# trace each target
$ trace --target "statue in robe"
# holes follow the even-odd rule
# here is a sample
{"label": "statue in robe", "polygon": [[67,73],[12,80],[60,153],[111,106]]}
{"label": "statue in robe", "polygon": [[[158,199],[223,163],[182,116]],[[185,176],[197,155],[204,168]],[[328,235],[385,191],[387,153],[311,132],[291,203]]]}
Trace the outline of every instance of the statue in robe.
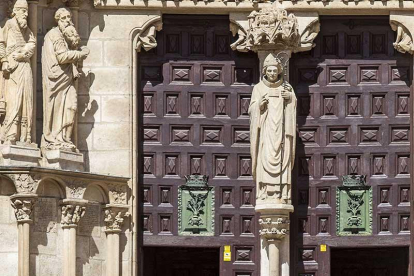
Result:
{"label": "statue in robe", "polygon": [[33,119],[33,77],[30,63],[30,59],[35,52],[36,40],[32,32],[28,26],[28,5],[26,0],[17,0],[14,4],[11,17],[0,30],[0,61],[2,73],[0,80],[1,98],[0,103],[1,113],[5,113],[5,118],[2,124],[1,133],[1,141],[8,146],[17,142],[28,144],[32,143],[31,130]]}
{"label": "statue in robe", "polygon": [[43,106],[44,112],[43,133],[41,145],[42,149],[60,149],[72,151],[76,151],[76,147],[72,140],[72,136],[76,118],[77,108],[77,100],[76,81],[80,76],[78,68],[80,62],[84,60],[89,54],[89,50],[85,47],[79,48],[80,38],[73,24],[71,13],[67,8],[61,8],[56,11],[55,16],[58,26],[53,28],[46,34],[42,51],[43,94]]}
{"label": "statue in robe", "polygon": [[296,136],[296,110],[297,100],[293,89],[289,83],[284,80],[283,75],[284,69],[281,60],[272,54],[269,54],[264,61],[263,72],[263,78],[253,89],[251,102],[249,108],[250,124],[251,146],[252,168],[253,177],[256,183],[257,189],[257,204],[266,203],[291,204],[291,193],[292,171],[294,164]]}

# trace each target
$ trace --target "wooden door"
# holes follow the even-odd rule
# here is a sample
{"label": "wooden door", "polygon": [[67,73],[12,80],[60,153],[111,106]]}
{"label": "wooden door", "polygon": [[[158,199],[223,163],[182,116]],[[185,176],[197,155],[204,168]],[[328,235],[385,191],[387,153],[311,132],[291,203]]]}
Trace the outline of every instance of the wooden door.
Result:
{"label": "wooden door", "polygon": [[[410,121],[411,106],[410,101],[410,90],[412,70],[411,57],[396,52],[393,47],[395,33],[390,29],[388,17],[336,17],[321,17],[321,30],[316,41],[316,47],[309,53],[294,54],[291,63],[291,81],[297,94],[298,102],[298,142],[294,202],[296,211],[293,217],[292,246],[292,258],[294,266],[294,275],[330,275],[330,249],[338,247],[401,246],[409,246],[410,216]],[[346,237],[338,237],[336,233],[336,187],[342,184],[342,175],[367,174],[367,184],[372,187],[373,195],[372,235],[364,236],[351,235]],[[322,251],[320,245],[327,245],[327,251]],[[392,259],[392,250],[386,254]]]}
{"label": "wooden door", "polygon": [[[140,130],[143,153],[140,157],[142,164],[142,188],[144,208],[143,221],[144,246],[216,247],[221,249],[220,275],[257,275],[259,254],[257,231],[257,221],[254,210],[255,198],[255,189],[251,174],[251,160],[249,150],[249,118],[247,113],[253,84],[257,82],[259,77],[257,56],[253,54],[239,53],[232,51],[229,46],[232,40],[227,16],[167,16],[163,17],[163,30],[157,34],[158,47],[149,52],[141,54],[139,59],[141,88],[139,92],[140,114],[143,126]],[[178,228],[178,186],[185,184],[184,175],[199,174],[210,176],[209,185],[214,187],[215,194],[214,213],[214,232],[212,236],[180,236]],[[223,262],[223,245],[231,245],[232,257],[231,262]]]}

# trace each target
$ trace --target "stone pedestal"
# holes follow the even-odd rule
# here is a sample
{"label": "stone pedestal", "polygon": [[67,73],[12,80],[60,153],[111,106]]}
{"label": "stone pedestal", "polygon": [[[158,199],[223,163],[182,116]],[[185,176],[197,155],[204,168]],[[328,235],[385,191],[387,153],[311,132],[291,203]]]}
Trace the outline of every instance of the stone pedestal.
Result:
{"label": "stone pedestal", "polygon": [[290,276],[290,269],[289,232],[290,224],[289,215],[294,209],[292,205],[286,204],[260,204],[256,206],[256,210],[260,215],[259,223],[260,227],[259,233],[261,240],[261,269],[260,276]]}
{"label": "stone pedestal", "polygon": [[0,165],[5,166],[39,166],[41,161],[41,153],[39,149],[36,144],[22,145],[16,144],[18,145],[0,145]]}
{"label": "stone pedestal", "polygon": [[43,150],[43,166],[52,168],[75,171],[84,171],[84,157],[82,153],[67,151],[58,149],[56,150]]}

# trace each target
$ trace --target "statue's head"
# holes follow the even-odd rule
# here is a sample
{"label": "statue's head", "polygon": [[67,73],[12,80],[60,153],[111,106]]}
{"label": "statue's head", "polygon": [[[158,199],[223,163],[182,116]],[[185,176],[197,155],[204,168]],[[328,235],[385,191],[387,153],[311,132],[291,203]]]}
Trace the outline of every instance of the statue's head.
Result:
{"label": "statue's head", "polygon": [[26,1],[27,0],[17,0],[14,5],[13,8],[13,10],[11,16],[16,18],[17,21],[20,28],[22,29],[26,29],[27,27],[28,9],[28,5]]}
{"label": "statue's head", "polygon": [[74,25],[72,21],[72,15],[70,11],[66,8],[60,8],[56,11],[55,15],[55,19],[61,32],[64,33],[64,31],[67,27],[72,26]]}
{"label": "statue's head", "polygon": [[68,44],[71,49],[77,49],[79,46],[81,40],[79,35],[77,31],[73,25],[70,25],[64,29],[63,34]]}
{"label": "statue's head", "polygon": [[273,83],[277,81],[279,77],[283,72],[283,66],[281,61],[273,54],[269,54],[266,58],[263,65],[263,74],[267,80],[268,81]]}

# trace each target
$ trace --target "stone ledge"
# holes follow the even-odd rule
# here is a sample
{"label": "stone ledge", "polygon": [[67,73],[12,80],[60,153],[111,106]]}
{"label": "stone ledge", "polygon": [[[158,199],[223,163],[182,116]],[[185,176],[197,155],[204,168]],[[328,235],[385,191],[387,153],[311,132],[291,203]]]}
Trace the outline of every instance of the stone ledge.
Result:
{"label": "stone ledge", "polygon": [[43,167],[49,167],[58,169],[78,171],[84,171],[84,157],[82,153],[78,153],[74,152],[61,150],[57,149],[58,150],[43,150]]}
{"label": "stone ledge", "polygon": [[9,145],[0,145],[0,164],[4,166],[39,166],[40,164],[41,156],[40,149],[35,146]]}

